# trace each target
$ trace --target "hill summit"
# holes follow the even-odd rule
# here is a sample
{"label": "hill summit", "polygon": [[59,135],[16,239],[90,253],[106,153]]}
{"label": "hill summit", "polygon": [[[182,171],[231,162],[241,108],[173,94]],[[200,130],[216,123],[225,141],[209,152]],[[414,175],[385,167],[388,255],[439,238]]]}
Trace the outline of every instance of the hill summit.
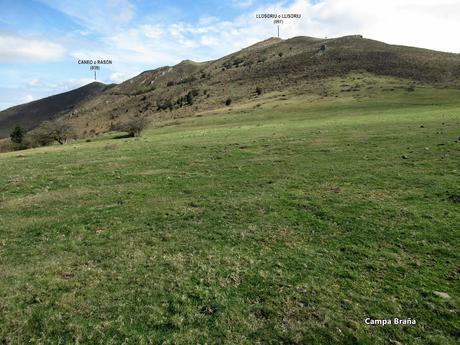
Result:
{"label": "hill summit", "polygon": [[158,119],[185,117],[197,112],[220,108],[230,103],[244,102],[255,98],[262,92],[291,90],[296,93],[317,93],[328,95],[321,86],[324,81],[358,71],[378,76],[401,78],[416,82],[445,87],[460,87],[460,55],[409,47],[392,45],[364,38],[358,35],[327,39],[301,36],[288,39],[270,38],[217,60],[199,63],[187,59],[172,67],[168,66],[145,72],[118,85],[108,86],[94,83],[73,91],[9,109],[0,113],[0,135],[5,136],[14,125],[20,124],[30,129],[46,119],[65,118],[76,126],[82,135],[110,130],[112,124],[133,116],[146,116]]}

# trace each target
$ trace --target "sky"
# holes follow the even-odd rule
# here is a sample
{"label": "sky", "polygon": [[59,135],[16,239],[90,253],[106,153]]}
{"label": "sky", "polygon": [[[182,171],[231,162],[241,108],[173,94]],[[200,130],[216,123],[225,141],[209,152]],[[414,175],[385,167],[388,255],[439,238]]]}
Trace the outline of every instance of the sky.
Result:
{"label": "sky", "polygon": [[174,65],[185,59],[204,61],[218,58],[270,37],[277,35],[277,29],[272,20],[255,18],[257,13],[287,13],[302,14],[300,19],[285,20],[280,29],[280,37],[284,39],[296,36],[333,37],[356,34],[389,43],[420,47],[460,54],[460,41],[456,35],[460,30],[460,0],[281,0],[277,1],[267,0],[98,0],[0,0],[0,110],[62,92],[67,91],[94,81],[94,76],[87,65],[78,65],[78,59],[110,59],[114,64],[101,66],[97,80],[106,83],[120,83],[144,71],[167,65]]}

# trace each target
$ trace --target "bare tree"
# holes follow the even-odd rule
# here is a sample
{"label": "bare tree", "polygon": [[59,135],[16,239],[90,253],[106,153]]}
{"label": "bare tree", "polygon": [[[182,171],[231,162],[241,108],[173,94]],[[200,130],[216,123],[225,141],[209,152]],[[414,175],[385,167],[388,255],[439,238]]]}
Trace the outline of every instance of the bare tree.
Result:
{"label": "bare tree", "polygon": [[32,131],[31,136],[33,142],[40,146],[45,146],[50,144],[54,142],[57,142],[62,145],[66,143],[70,139],[76,138],[75,129],[69,124],[65,122],[61,121],[57,121],[51,122],[47,121],[42,123],[38,128]]}
{"label": "bare tree", "polygon": [[129,136],[134,137],[139,137],[148,125],[149,125],[150,121],[146,116],[141,116],[137,117],[133,117],[129,118],[126,122],[115,124],[112,128],[112,129],[124,132],[127,132]]}

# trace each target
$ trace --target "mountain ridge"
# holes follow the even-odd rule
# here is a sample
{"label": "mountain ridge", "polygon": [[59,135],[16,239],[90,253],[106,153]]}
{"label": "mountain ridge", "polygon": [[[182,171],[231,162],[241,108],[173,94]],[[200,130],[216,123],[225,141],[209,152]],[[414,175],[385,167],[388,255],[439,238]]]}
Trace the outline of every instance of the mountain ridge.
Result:
{"label": "mountain ridge", "polygon": [[[173,118],[189,116],[198,111],[206,111],[225,106],[226,100],[230,99],[234,102],[242,102],[257,97],[256,90],[267,92],[294,89],[298,92],[309,92],[329,78],[339,77],[355,71],[361,71],[375,75],[406,79],[410,81],[446,87],[460,88],[460,55],[391,44],[365,38],[357,34],[334,38],[318,38],[303,36],[292,37],[288,39],[270,38],[218,59],[204,62],[185,60],[174,66],[166,66],[144,72],[122,83],[103,88],[91,96],[67,106],[52,114],[51,118],[63,117],[79,128],[81,135],[86,135],[90,132],[101,132],[108,131],[114,123],[122,121],[131,116],[147,116],[158,119]],[[193,102],[186,101],[186,95],[193,93]],[[5,117],[3,110],[0,114],[0,120]]]}
{"label": "mountain ridge", "polygon": [[6,109],[0,112],[0,137],[7,137],[12,129],[16,126],[21,126],[26,130],[30,130],[34,128],[44,121],[53,120],[70,111],[83,102],[88,100],[113,86],[104,84],[99,82],[93,82],[81,87],[68,91],[23,104],[17,105]]}

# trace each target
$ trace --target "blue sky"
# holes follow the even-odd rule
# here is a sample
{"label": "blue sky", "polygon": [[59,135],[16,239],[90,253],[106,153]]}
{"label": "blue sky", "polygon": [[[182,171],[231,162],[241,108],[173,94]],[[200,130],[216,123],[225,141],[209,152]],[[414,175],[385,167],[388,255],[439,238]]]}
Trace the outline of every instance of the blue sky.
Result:
{"label": "blue sky", "polygon": [[454,37],[460,28],[460,2],[456,0],[373,0],[287,0],[283,1],[231,0],[160,1],[156,0],[74,0],[0,0],[0,109],[72,89],[91,82],[93,77],[87,66],[77,64],[78,59],[113,59],[113,66],[103,66],[98,76],[98,80],[106,83],[121,82],[143,71],[166,65],[173,65],[185,59],[200,61],[214,59],[275,35],[276,27],[269,21],[255,19],[255,13],[302,13],[302,19],[286,22],[281,29],[282,39],[300,35],[322,37],[330,37],[361,33],[367,37],[392,43],[410,45],[460,53],[460,42]]}

